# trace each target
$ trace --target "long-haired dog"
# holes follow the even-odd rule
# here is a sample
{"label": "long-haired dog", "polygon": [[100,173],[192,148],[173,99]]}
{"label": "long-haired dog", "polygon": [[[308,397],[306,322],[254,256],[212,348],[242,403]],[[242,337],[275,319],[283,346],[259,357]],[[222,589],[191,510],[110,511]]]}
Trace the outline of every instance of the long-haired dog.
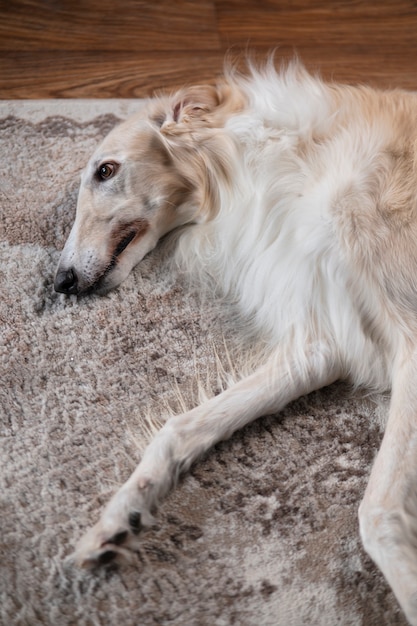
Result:
{"label": "long-haired dog", "polygon": [[185,414],[168,419],[146,450],[137,469],[110,501],[98,522],[82,539],[75,554],[83,565],[106,564],[136,545],[142,527],[149,526],[156,503],[167,493],[179,472],[185,471],[207,449],[257,417],[278,411],[293,399],[342,378],[374,390],[392,388],[392,397],[386,432],[359,511],[360,531],[365,548],[382,570],[412,625],[417,623],[417,95],[400,91],[381,92],[367,88],[327,84],[311,76],[296,62],[278,74],[271,63],[245,77],[230,71],[218,86],[198,86],[150,100],[140,112],[114,129],[92,156],[82,176],[75,222],[62,254],[55,280],[55,290],[74,295],[116,287],[167,232],[177,232],[174,255],[176,263],[197,277],[201,286],[212,285],[239,306],[242,318],[256,331],[260,365],[225,391]]}

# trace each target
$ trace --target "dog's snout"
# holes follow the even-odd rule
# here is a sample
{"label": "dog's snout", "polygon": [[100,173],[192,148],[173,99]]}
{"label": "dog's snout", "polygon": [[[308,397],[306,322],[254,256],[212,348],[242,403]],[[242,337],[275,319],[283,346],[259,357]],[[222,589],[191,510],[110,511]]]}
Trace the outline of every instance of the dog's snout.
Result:
{"label": "dog's snout", "polygon": [[54,284],[55,291],[62,293],[69,294],[78,294],[78,278],[74,268],[70,268],[66,270],[59,270],[56,275],[55,279]]}

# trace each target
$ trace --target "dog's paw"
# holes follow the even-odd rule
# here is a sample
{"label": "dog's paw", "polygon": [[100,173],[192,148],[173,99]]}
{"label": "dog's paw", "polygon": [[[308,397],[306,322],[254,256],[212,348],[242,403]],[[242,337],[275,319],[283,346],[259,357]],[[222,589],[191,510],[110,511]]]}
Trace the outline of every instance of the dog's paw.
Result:
{"label": "dog's paw", "polygon": [[98,523],[90,529],[79,541],[74,554],[75,561],[79,566],[89,568],[107,565],[123,558],[129,560],[133,557],[131,552],[139,548],[139,537],[142,531],[153,524],[154,520],[149,511],[147,500],[149,493],[149,484],[144,484],[142,488],[130,485],[123,486],[114,496],[105,509]]}
{"label": "dog's paw", "polygon": [[132,555],[132,550],[138,547],[140,534],[143,529],[142,517],[139,511],[133,511],[127,517],[125,523],[118,522],[110,519],[104,514],[102,518],[96,525],[89,529],[83,537],[79,541],[74,554],[75,561],[80,567],[90,568],[107,565],[121,559],[129,560]]}

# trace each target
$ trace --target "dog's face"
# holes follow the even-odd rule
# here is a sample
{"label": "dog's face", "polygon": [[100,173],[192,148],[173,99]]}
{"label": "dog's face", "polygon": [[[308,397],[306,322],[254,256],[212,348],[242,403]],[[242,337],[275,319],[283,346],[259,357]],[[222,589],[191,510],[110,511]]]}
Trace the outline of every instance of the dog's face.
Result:
{"label": "dog's face", "polygon": [[163,234],[192,219],[191,186],[177,170],[157,132],[140,114],[112,131],[93,155],[82,175],[75,222],[62,253],[55,280],[55,289],[64,293],[78,294],[90,291],[107,291],[124,280],[131,270],[156,244]]}
{"label": "dog's face", "polygon": [[80,294],[93,291],[104,292],[116,286],[125,279],[131,270],[156,244],[161,237],[178,226],[206,219],[215,211],[217,181],[228,179],[230,161],[225,138],[221,131],[229,115],[242,106],[242,97],[228,88],[205,87],[191,88],[172,97],[155,101],[136,115],[114,129],[92,156],[82,176],[75,221],[61,256],[55,279],[55,291],[71,294]]}

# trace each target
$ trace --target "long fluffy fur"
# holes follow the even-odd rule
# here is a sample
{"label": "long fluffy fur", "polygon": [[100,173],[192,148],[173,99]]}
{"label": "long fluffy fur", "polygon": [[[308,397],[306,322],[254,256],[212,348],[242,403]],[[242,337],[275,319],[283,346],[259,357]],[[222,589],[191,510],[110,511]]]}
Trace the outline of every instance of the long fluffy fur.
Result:
{"label": "long fluffy fur", "polygon": [[[251,78],[234,78],[228,88],[238,91],[246,104],[228,119],[222,131],[222,143],[228,141],[228,163],[218,168],[223,174],[216,177],[216,216],[181,233],[176,252],[177,262],[191,274],[198,273],[200,285],[205,285],[208,279],[238,304],[245,320],[251,320],[271,352],[300,349],[301,356],[306,345],[327,337],[343,367],[343,373],[356,384],[386,389],[390,386],[396,351],[402,340],[398,317],[392,319],[391,291],[398,290],[398,274],[391,275],[381,254],[384,248],[397,254],[406,245],[406,255],[415,255],[409,216],[414,207],[406,205],[414,191],[414,154],[410,152],[410,138],[407,118],[415,103],[414,97],[400,93],[379,93],[368,89],[331,86],[311,77],[296,63],[278,76],[272,67],[262,72],[252,72]],[[179,133],[172,142],[168,132],[167,144],[175,160],[175,152],[183,149]],[[402,298],[401,307],[413,316],[413,292]],[[198,136],[199,148],[212,139],[212,128],[204,129]],[[414,267],[405,265],[403,271],[410,275]],[[211,161],[219,159],[219,152],[214,149]],[[187,155],[187,168],[195,167]],[[386,283],[386,294],[381,293],[382,282]],[[201,160],[201,149],[195,160]]]}

